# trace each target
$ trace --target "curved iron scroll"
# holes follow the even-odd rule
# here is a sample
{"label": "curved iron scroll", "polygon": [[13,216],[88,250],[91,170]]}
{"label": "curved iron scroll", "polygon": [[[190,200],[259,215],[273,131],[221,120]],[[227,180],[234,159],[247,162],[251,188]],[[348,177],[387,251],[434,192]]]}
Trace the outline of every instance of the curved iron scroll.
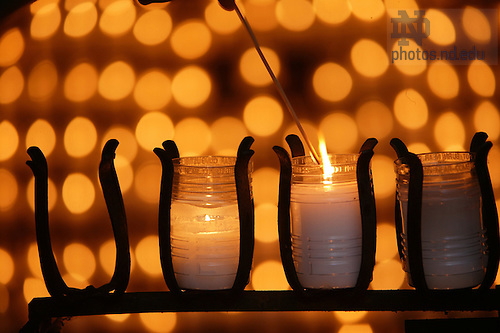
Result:
{"label": "curved iron scroll", "polygon": [[470,147],[470,151],[476,154],[475,163],[475,167],[481,192],[482,212],[482,216],[483,226],[486,230],[486,238],[488,246],[488,259],[485,277],[480,285],[479,289],[489,289],[495,281],[499,265],[500,249],[498,214],[490,176],[487,164],[487,156],[492,146],[491,142],[487,141],[488,135],[483,132],[477,132],[472,139]]}
{"label": "curved iron scroll", "polygon": [[99,168],[99,176],[103,193],[112,225],[116,248],[116,257],[114,273],[109,283],[97,288],[90,286],[84,289],[71,288],[67,286],[60,273],[53,253],[50,236],[48,208],[48,171],[47,162],[43,153],[38,147],[30,147],[27,152],[31,159],[26,162],[33,172],[35,179],[35,213],[36,235],[42,273],[49,294],[53,297],[61,297],[71,295],[90,295],[98,293],[107,293],[114,290],[115,293],[123,293],[128,285],[130,273],[130,257],[128,236],[126,216],[122,197],[113,161],[118,144],[117,140],[112,139],[107,142],[103,149],[101,161]]}
{"label": "curved iron scroll", "polygon": [[[376,237],[376,212],[372,178],[370,170],[370,161],[373,154],[373,149],[377,143],[377,139],[371,138],[366,140],[361,149],[357,164],[357,170],[358,192],[360,200],[360,207],[362,219],[362,256],[360,270],[355,288],[355,290],[366,290],[371,282],[373,270],[375,263]],[[304,287],[300,284],[293,261],[291,238],[290,213],[291,181],[292,171],[291,160],[286,150],[278,146],[274,146],[273,149],[279,158],[280,166],[279,198],[278,205],[278,228],[281,259],[287,281],[294,291],[299,292],[304,292]],[[286,140],[290,147],[293,157],[305,155],[304,148],[298,136],[294,135],[288,135]]]}
{"label": "curved iron scroll", "polygon": [[[235,178],[238,204],[240,228],[240,240],[239,263],[235,279],[231,291],[239,292],[243,290],[248,283],[253,259],[254,243],[254,208],[250,185],[249,172],[249,161],[255,152],[249,148],[255,140],[251,137],[245,137],[240,144],[237,155],[235,167]],[[160,159],[162,166],[162,173],[159,208],[159,240],[161,265],[164,279],[170,291],[177,294],[182,291],[176,280],[172,261],[171,244],[171,221],[170,217],[174,171],[173,158],[179,158],[179,152],[174,141],[168,140],[163,143],[163,149],[155,147],[154,152]]]}

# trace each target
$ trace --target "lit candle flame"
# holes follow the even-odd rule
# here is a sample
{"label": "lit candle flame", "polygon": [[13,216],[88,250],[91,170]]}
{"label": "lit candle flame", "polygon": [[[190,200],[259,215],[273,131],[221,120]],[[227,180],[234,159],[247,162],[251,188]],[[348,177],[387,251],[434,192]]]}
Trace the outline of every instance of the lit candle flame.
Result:
{"label": "lit candle flame", "polygon": [[323,179],[324,179],[323,183],[326,184],[330,184],[332,183],[331,179],[334,172],[334,169],[331,164],[327,153],[325,141],[321,138],[319,145],[321,156],[323,167]]}

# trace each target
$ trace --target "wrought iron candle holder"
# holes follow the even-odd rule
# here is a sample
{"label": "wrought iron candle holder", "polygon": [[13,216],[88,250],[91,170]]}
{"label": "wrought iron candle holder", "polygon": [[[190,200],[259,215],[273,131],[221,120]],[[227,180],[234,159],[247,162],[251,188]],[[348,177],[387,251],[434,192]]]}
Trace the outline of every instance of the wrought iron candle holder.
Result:
{"label": "wrought iron candle holder", "polygon": [[165,282],[172,293],[179,293],[183,290],[230,290],[234,292],[242,291],[248,283],[252,264],[254,244],[254,214],[250,178],[250,159],[254,152],[249,149],[255,139],[246,136],[240,144],[236,157],[223,157],[217,156],[180,158],[178,150],[173,141],[165,141],[162,148],[153,149],[162,163],[162,172],[159,215],[159,240],[161,265]]}
{"label": "wrought iron candle holder", "polygon": [[52,249],[49,226],[48,201],[48,168],[46,158],[40,149],[35,146],[30,147],[27,151],[31,159],[26,162],[35,176],[35,212],[36,236],[42,274],[45,284],[50,295],[55,298],[66,296],[82,298],[83,297],[113,292],[118,295],[124,293],[128,285],[130,273],[130,255],[126,216],[121,192],[114,165],[115,151],[119,143],[113,139],[106,142],[102,152],[102,156],[99,168],[99,178],[107,208],[112,225],[116,249],[115,269],[110,282],[97,288],[91,285],[83,289],[68,287],[60,273]]}
{"label": "wrought iron candle holder", "polygon": [[453,152],[418,154],[411,153],[400,139],[392,139],[391,144],[397,153],[399,159],[395,161],[395,170],[397,174],[397,192],[395,208],[396,230],[399,254],[410,283],[418,290],[425,291],[443,289],[455,289],[472,288],[480,284],[479,289],[489,289],[495,280],[498,268],[499,256],[499,238],[498,215],[487,164],[487,155],[493,143],[487,142],[487,133],[477,132],[472,140],[469,152]]}
{"label": "wrought iron candle holder", "polygon": [[[311,168],[316,170],[309,174],[307,169],[312,162],[309,157],[305,157],[304,147],[297,135],[291,135],[286,138],[292,153],[292,160],[285,149],[277,146],[273,148],[280,161],[280,179],[278,213],[279,238],[281,258],[287,280],[293,290],[301,292],[305,289],[346,289],[367,290],[371,280],[375,261],[376,239],[376,211],[370,162],[377,139],[368,139],[363,145],[359,154],[349,154],[330,158],[343,161],[337,165],[332,164],[341,178],[339,182],[332,177],[333,184],[324,185],[318,178],[318,170],[323,168],[317,164]],[[298,235],[301,230],[292,232],[291,223],[295,217],[297,225],[302,224],[302,231],[305,224],[310,223],[309,229],[317,227],[320,235],[308,242],[307,237],[312,235],[309,230],[302,241]],[[311,193],[299,193],[301,185],[311,185],[315,187]],[[312,205],[308,211],[307,205],[299,202],[293,207],[292,201],[301,201],[301,196]]]}

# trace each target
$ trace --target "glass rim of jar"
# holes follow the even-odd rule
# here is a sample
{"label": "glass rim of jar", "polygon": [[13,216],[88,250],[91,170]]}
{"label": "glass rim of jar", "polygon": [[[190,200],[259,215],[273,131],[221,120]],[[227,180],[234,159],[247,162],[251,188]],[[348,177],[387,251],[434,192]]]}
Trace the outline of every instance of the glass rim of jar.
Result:
{"label": "glass rim of jar", "polygon": [[[234,167],[236,163],[237,157],[235,156],[213,155],[209,155],[205,156],[190,156],[180,157],[172,159],[175,166],[192,168],[193,169],[212,169],[221,168]],[[223,161],[220,164],[216,164],[215,161]]]}
{"label": "glass rim of jar", "polygon": [[[415,154],[420,160],[422,164],[424,175],[431,175],[454,174],[469,172],[474,168],[475,154],[467,151],[446,151],[442,152],[434,152]],[[394,161],[394,166],[396,173],[401,174],[408,173],[409,169],[408,164],[404,162],[404,158],[399,158]]]}

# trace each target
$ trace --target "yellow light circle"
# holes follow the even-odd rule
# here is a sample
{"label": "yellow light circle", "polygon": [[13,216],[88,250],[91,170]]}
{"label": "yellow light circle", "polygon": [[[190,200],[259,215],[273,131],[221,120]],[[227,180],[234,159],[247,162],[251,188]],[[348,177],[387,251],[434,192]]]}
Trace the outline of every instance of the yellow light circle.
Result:
{"label": "yellow light circle", "polygon": [[69,211],[74,214],[81,214],[89,210],[94,202],[95,196],[95,192],[94,185],[88,177],[80,173],[72,173],[65,178],[62,189],[62,195],[63,201]]}
{"label": "yellow light circle", "polygon": [[161,146],[162,142],[166,140],[173,139],[174,133],[174,125],[168,116],[160,112],[150,112],[141,117],[136,127],[135,135],[140,146],[150,152],[156,147]]}
{"label": "yellow light circle", "polygon": [[38,278],[43,278],[41,270],[37,243],[33,241],[29,246],[27,254],[27,263],[30,271],[32,275]]}
{"label": "yellow light circle", "polygon": [[495,140],[499,139],[500,135],[500,114],[498,109],[492,102],[488,101],[482,101],[477,107],[474,112],[474,126],[476,131],[482,131],[487,133],[490,140]]}
{"label": "yellow light circle", "polygon": [[322,21],[329,24],[339,24],[343,22],[348,19],[351,14],[351,8],[350,1],[346,0],[333,1],[329,0],[313,0],[313,7],[318,18]]}
{"label": "yellow light circle", "polygon": [[217,33],[225,35],[230,34],[236,31],[241,25],[241,23],[237,16],[233,13],[221,9],[219,4],[215,2],[210,2],[207,6],[205,10],[205,20],[207,24],[211,29]]}
{"label": "yellow light circle", "polygon": [[97,141],[97,131],[93,123],[88,118],[80,117],[75,117],[67,126],[64,135],[64,146],[68,155],[77,158],[84,157],[92,152],[96,145]]}
{"label": "yellow light circle", "polygon": [[314,22],[315,18],[313,7],[310,1],[302,0],[279,0],[276,5],[276,16],[280,24],[285,28],[292,31],[302,31],[306,30],[311,27]]}
{"label": "yellow light circle", "polygon": [[254,290],[285,290],[289,289],[289,285],[286,279],[281,262],[274,260],[268,260],[263,262],[256,266],[252,273],[251,278],[252,285]]}
{"label": "yellow light circle", "polygon": [[275,13],[276,4],[275,0],[269,1],[249,1],[245,3],[245,12],[248,19],[251,23],[253,28],[257,31],[269,31],[274,29],[277,27],[278,23]]}
{"label": "yellow light circle", "polygon": [[473,41],[479,43],[486,43],[490,41],[492,33],[490,23],[487,17],[478,9],[470,6],[466,6],[463,12],[462,21],[463,26],[464,30],[469,38]]}
{"label": "yellow light circle", "polygon": [[63,253],[63,259],[64,265],[69,274],[75,279],[81,281],[86,281],[94,274],[96,266],[96,261],[94,256],[91,250],[86,246],[82,244],[78,243],[72,243],[65,247]]}
{"label": "yellow light circle", "polygon": [[[244,52],[240,59],[239,66],[240,73],[245,81],[254,86],[264,86],[272,83],[272,80],[256,50],[252,48]],[[281,64],[278,55],[271,49],[263,46],[261,49],[274,73],[277,77],[279,76]]]}
{"label": "yellow light circle", "polygon": [[24,298],[27,304],[34,298],[37,297],[50,297],[50,295],[47,290],[44,282],[42,279],[29,277],[24,280],[23,287],[23,292]]}
{"label": "yellow light circle", "polygon": [[57,3],[49,3],[39,9],[34,13],[30,28],[30,33],[32,38],[38,40],[44,40],[49,38],[55,34],[60,25],[61,19],[61,14]]}
{"label": "yellow light circle", "polygon": [[154,9],[144,13],[137,21],[133,29],[133,33],[136,39],[141,43],[145,45],[157,45],[163,43],[167,39],[171,32],[172,28],[172,20],[169,14],[165,10],[159,9]]}
{"label": "yellow light circle", "polygon": [[177,322],[177,313],[152,313],[140,313],[139,316],[143,325],[149,332],[160,333],[168,333],[173,331],[176,326]]}
{"label": "yellow light circle", "polygon": [[7,120],[2,120],[4,121],[0,121],[0,142],[3,142],[0,146],[0,161],[5,161],[12,157],[16,151],[18,147],[19,142],[19,138],[18,133],[15,127]]}
{"label": "yellow light circle", "polygon": [[396,230],[394,224],[384,223],[380,223],[377,227],[377,239],[376,258],[376,262],[382,262],[388,260],[397,258],[398,252],[396,237]]}
{"label": "yellow light circle", "polygon": [[0,168],[0,184],[2,184],[0,187],[0,212],[10,210],[13,206],[15,204],[18,192],[18,186],[17,181],[14,175],[10,171],[6,169]]}
{"label": "yellow light circle", "polygon": [[33,69],[30,74],[28,79],[28,83],[27,87],[30,98],[35,101],[42,101],[46,100],[50,98],[54,92],[57,86],[58,80],[58,75],[57,70],[53,62],[49,60],[44,60],[37,64]]}
{"label": "yellow light circle", "polygon": [[456,41],[456,33],[455,28],[452,21],[446,14],[439,10],[434,9],[430,9],[425,11],[425,17],[430,21],[432,26],[431,31],[428,37],[431,41],[439,45],[449,45]]}
{"label": "yellow light circle", "polygon": [[395,191],[395,181],[394,183],[395,176],[393,171],[394,167],[393,160],[395,159],[384,155],[377,154],[373,156],[371,163],[372,163],[372,167],[371,165],[373,176],[374,190],[376,197],[381,199],[390,197],[394,195]]}
{"label": "yellow light circle", "polygon": [[415,89],[404,89],[396,97],[394,103],[394,110],[395,116],[399,123],[406,128],[414,130],[423,127],[427,123],[428,115],[428,108],[425,99]]}
{"label": "yellow light circle", "polygon": [[390,19],[391,18],[398,18],[400,17],[398,11],[403,10],[407,12],[410,17],[414,15],[414,11],[419,9],[419,7],[416,2],[416,0],[384,0],[385,5],[387,13]]}
{"label": "yellow light circle", "polygon": [[122,61],[116,61],[105,68],[99,77],[98,86],[98,91],[104,98],[115,101],[127,97],[133,90],[135,82],[135,75],[134,71],[130,65]]}
{"label": "yellow light circle", "polygon": [[425,143],[417,142],[415,143],[411,143],[407,145],[409,151],[416,154],[424,153],[428,153],[432,151],[430,149]]}
{"label": "yellow light circle", "polygon": [[424,54],[424,50],[411,39],[407,39],[409,44],[410,45],[404,46],[399,46],[397,41],[394,45],[391,51],[391,63],[394,64],[399,71],[406,75],[413,76],[418,75],[424,72],[427,66],[427,61],[431,56],[427,50]]}
{"label": "yellow light circle", "polygon": [[211,135],[212,139],[211,143],[212,147],[216,153],[216,155],[221,155],[236,156],[237,150],[241,141],[247,135],[247,131],[245,125],[240,119],[234,117],[230,117],[222,117],[216,120],[211,126]]}
{"label": "yellow light circle", "polygon": [[388,290],[393,289],[397,290],[401,287],[405,279],[405,275],[401,263],[397,260],[391,259],[381,262],[377,263],[374,268],[373,275],[373,280],[371,281],[371,285],[372,289],[377,290]]}
{"label": "yellow light circle", "polygon": [[278,203],[279,181],[279,171],[273,168],[267,167],[263,167],[258,169],[254,172],[252,176],[253,190],[253,195],[255,203],[257,206],[261,204],[271,204],[275,205]]}
{"label": "yellow light circle", "polygon": [[361,39],[355,43],[351,50],[351,60],[355,69],[361,74],[367,77],[377,77],[383,74],[387,69],[389,64],[386,50],[381,45],[374,41],[367,39]]}
{"label": "yellow light circle", "polygon": [[431,63],[427,72],[427,82],[432,92],[439,97],[443,99],[449,99],[453,98],[457,96],[459,91],[459,79],[456,71],[450,63],[446,61],[437,61]]}
{"label": "yellow light circle", "polygon": [[187,117],[176,124],[175,131],[174,140],[182,156],[192,156],[201,155],[209,148],[211,141],[211,132],[206,122],[198,118],[192,117]]}
{"label": "yellow light circle", "polygon": [[0,265],[0,282],[1,284],[5,284],[9,283],[13,276],[15,267],[13,259],[9,252],[1,248],[0,249],[0,261],[3,265]]}
{"label": "yellow light circle", "polygon": [[104,147],[105,143],[110,139],[114,139],[118,140],[119,144],[116,152],[116,156],[121,156],[130,162],[134,160],[137,154],[138,148],[138,144],[135,137],[133,132],[129,128],[120,126],[114,126],[106,131],[104,135],[102,140],[101,147]]}
{"label": "yellow light circle", "polygon": [[[99,254],[98,256],[100,265],[104,271],[108,276],[112,276],[114,272],[116,260],[116,247],[114,239],[109,239],[102,244],[99,248]],[[135,259],[131,251],[131,272],[133,272],[135,261]]]}
{"label": "yellow light circle", "polygon": [[125,314],[108,314],[104,316],[112,321],[120,323],[123,322],[129,318],[131,314],[127,313],[123,313]]}
{"label": "yellow light circle", "polygon": [[265,243],[272,243],[278,241],[278,232],[277,219],[278,213],[277,206],[272,203],[263,203],[255,206],[255,238],[259,241]]}
{"label": "yellow light circle", "polygon": [[477,94],[484,97],[488,97],[493,96],[496,86],[496,82],[495,75],[492,70],[484,61],[478,60],[474,60],[470,65],[468,69],[467,74],[468,82],[473,91]]}
{"label": "yellow light circle", "polygon": [[186,59],[195,59],[204,55],[210,48],[212,41],[211,33],[205,23],[199,20],[190,20],[179,25],[173,32],[170,40],[172,48],[177,55]]}
{"label": "yellow light circle", "polygon": [[376,100],[372,100],[362,104],[356,111],[356,121],[360,134],[365,138],[373,137],[380,139],[388,136],[391,132],[393,128],[393,118],[391,110],[382,102]]}
{"label": "yellow light circle", "polygon": [[157,205],[159,200],[160,190],[160,186],[162,170],[159,161],[156,163],[148,163],[140,166],[137,170],[135,174],[135,178],[134,187],[136,193],[140,199],[146,203],[151,204]]}
{"label": "yellow light circle", "polygon": [[64,94],[67,99],[74,102],[82,102],[91,98],[95,93],[97,89],[98,79],[97,71],[93,65],[84,62],[79,64],[72,68],[66,76],[64,83]]}
{"label": "yellow light circle", "polygon": [[276,100],[269,96],[263,95],[254,98],[247,103],[244,109],[243,116],[244,122],[249,131],[258,136],[269,136],[275,133],[281,126],[283,119],[283,111],[281,105]]}
{"label": "yellow light circle", "polygon": [[159,252],[159,238],[155,235],[150,235],[141,239],[137,245],[135,249],[135,257],[140,268],[146,273],[151,276],[160,276],[162,273],[160,257]]}
{"label": "yellow light circle", "polygon": [[25,48],[25,44],[23,36],[18,28],[12,28],[7,31],[1,36],[0,41],[0,66],[7,67],[15,64],[19,60],[23,53]]}
{"label": "yellow light circle", "polygon": [[192,65],[181,69],[173,78],[171,87],[173,96],[177,103],[186,108],[194,108],[199,106],[206,102],[210,95],[212,83],[209,75],[205,70],[197,66]]}
{"label": "yellow light circle", "polygon": [[50,155],[55,147],[56,141],[56,136],[55,132],[53,128],[48,121],[42,119],[38,119],[30,126],[26,135],[26,148],[29,148],[31,146],[36,146],[40,148],[46,157]]}
{"label": "yellow light circle", "polygon": [[[490,150],[488,157],[488,164],[489,170],[499,170],[500,168],[500,148],[496,146],[493,146]],[[493,188],[499,188],[500,186],[500,173],[496,172],[491,172],[490,175]]]}
{"label": "yellow light circle", "polygon": [[12,66],[5,70],[0,76],[0,104],[8,104],[12,103],[17,100],[20,96],[23,90],[24,86],[24,78],[22,73],[18,67]]}
{"label": "yellow light circle", "polygon": [[123,35],[131,29],[135,21],[136,17],[136,10],[134,4],[131,0],[119,0],[112,3],[104,9],[99,22],[99,26],[102,32],[108,35],[115,37]]}
{"label": "yellow light circle", "polygon": [[371,1],[363,0],[351,0],[350,2],[352,10],[352,14],[356,17],[362,20],[367,21],[374,21],[382,17],[385,11],[384,3],[380,0],[369,0]]}
{"label": "yellow light circle", "polygon": [[336,102],[344,99],[351,91],[353,82],[350,74],[345,68],[338,64],[329,62],[318,67],[314,73],[313,78],[313,86],[316,93],[319,97],[331,102]]}
{"label": "yellow light circle", "polygon": [[356,324],[352,325],[350,324],[346,324],[348,325],[343,325],[338,332],[339,333],[373,333],[373,330],[370,324]]}
{"label": "yellow light circle", "polygon": [[460,118],[457,114],[451,111],[449,111],[440,115],[434,126],[434,137],[436,142],[442,150],[449,151],[460,151],[464,150],[465,136],[465,128]]}
{"label": "yellow light circle", "polygon": [[96,7],[93,3],[88,1],[79,4],[73,7],[66,16],[63,29],[65,34],[71,37],[76,37],[74,38],[82,37],[89,34],[93,30],[96,25],[98,16]]}
{"label": "yellow light circle", "polygon": [[134,90],[134,98],[138,105],[144,109],[149,110],[157,110],[166,106],[171,98],[171,82],[165,73],[159,70],[150,70],[141,76],[138,80]]}
{"label": "yellow light circle", "polygon": [[356,146],[358,135],[358,130],[355,121],[349,116],[343,113],[331,113],[322,119],[319,126],[319,130],[322,134],[325,140],[327,148],[330,153],[351,153],[358,150]]}
{"label": "yellow light circle", "polygon": [[134,177],[134,173],[131,165],[128,159],[127,159],[121,155],[117,155],[114,160],[114,163],[121,190],[123,194],[127,193],[131,187],[133,183]]}
{"label": "yellow light circle", "polygon": [[348,312],[340,311],[336,311],[338,312],[334,312],[334,315],[337,320],[344,324],[350,324],[358,322],[363,319],[367,315],[367,311]]}
{"label": "yellow light circle", "polygon": [[[52,180],[48,177],[48,211],[50,212],[54,207],[57,201],[57,189],[55,185]],[[35,211],[34,188],[35,187],[34,182],[34,177],[33,177],[28,184],[27,188],[26,197],[31,210],[34,212]]]}

